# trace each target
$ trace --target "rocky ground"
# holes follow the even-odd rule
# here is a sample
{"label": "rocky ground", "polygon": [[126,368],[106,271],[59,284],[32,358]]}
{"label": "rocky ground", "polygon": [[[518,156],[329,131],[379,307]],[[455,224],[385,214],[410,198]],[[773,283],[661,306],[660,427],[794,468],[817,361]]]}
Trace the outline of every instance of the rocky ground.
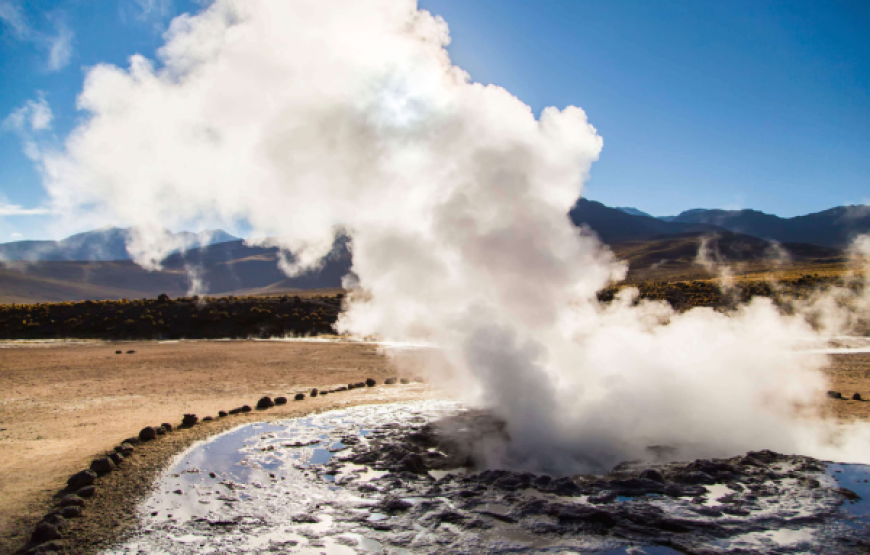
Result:
{"label": "rocky ground", "polygon": [[[377,346],[345,343],[233,342],[160,343],[156,342],[23,345],[1,345],[0,359],[0,449],[11,456],[0,457],[0,553],[10,553],[22,546],[38,521],[59,502],[69,476],[89,466],[94,458],[111,451],[124,439],[137,434],[143,427],[163,423],[180,424],[185,413],[217,417],[219,411],[247,405],[253,407],[263,395],[288,397],[291,401],[268,411],[268,417],[297,414],[383,399],[377,388],[364,388],[293,402],[296,393],[357,383],[371,377],[380,383],[397,372]],[[90,517],[80,525],[102,530],[89,535],[99,542],[104,532],[124,523],[137,495],[145,492],[153,475],[169,458],[191,442],[245,421],[267,418],[265,413],[256,411],[203,423],[193,428],[166,435],[139,451],[122,469],[122,474],[99,478],[112,484],[102,489],[85,510]],[[405,388],[402,392],[414,399],[422,393]],[[105,498],[110,490],[122,493]],[[130,500],[129,505],[116,504],[119,500]]]}

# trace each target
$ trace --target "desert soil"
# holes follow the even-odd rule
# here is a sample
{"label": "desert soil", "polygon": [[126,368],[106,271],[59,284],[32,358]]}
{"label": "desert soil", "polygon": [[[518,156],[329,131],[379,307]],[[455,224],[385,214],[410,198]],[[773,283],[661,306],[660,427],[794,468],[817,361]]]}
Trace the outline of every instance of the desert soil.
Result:
{"label": "desert soil", "polygon": [[[398,373],[379,347],[365,344],[244,341],[168,343],[148,342],[32,345],[0,345],[0,447],[6,455],[0,459],[0,553],[9,553],[22,546],[36,522],[52,507],[70,475],[89,466],[91,460],[147,426],[167,422],[177,425],[185,412],[202,417],[247,404],[253,407],[262,395],[290,397],[289,404],[265,411],[227,417],[176,432],[136,448],[136,453],[115,472],[98,479],[98,494],[86,505],[84,518],[74,519],[66,535],[76,538],[68,547],[79,554],[99,551],[135,522],[135,502],[146,493],[154,476],[173,456],[193,442],[242,423],[291,416],[356,404],[405,400],[431,396],[432,392],[423,385],[379,386],[294,402],[293,393],[356,382],[372,377],[380,382]],[[850,398],[856,392],[870,398],[870,354],[832,355],[831,388]],[[870,418],[869,401],[825,401],[831,412],[841,419]],[[134,354],[115,355],[116,350],[135,350]]]}
{"label": "desert soil", "polygon": [[166,343],[151,342],[13,346],[5,343],[0,350],[0,449],[6,455],[0,458],[0,553],[10,553],[21,547],[37,522],[52,507],[70,475],[89,466],[91,461],[148,425],[179,424],[184,413],[196,413],[200,418],[247,404],[254,407],[261,396],[288,396],[289,403],[266,411],[232,416],[179,431],[137,448],[133,457],[118,471],[98,480],[98,494],[86,509],[87,517],[74,520],[70,535],[82,536],[93,549],[76,549],[79,553],[95,550],[132,521],[134,500],[145,491],[152,477],[174,454],[196,440],[246,422],[290,416],[355,404],[415,399],[428,394],[422,385],[400,385],[358,389],[294,403],[293,393],[360,382],[371,376],[381,384],[385,378],[398,375],[378,346],[347,343],[315,343],[252,341],[174,342]]}

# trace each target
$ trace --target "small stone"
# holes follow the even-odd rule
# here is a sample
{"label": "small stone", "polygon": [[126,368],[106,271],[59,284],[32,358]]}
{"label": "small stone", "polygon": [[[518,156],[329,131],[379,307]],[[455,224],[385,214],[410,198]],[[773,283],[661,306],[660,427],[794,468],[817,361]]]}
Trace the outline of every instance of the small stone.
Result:
{"label": "small stone", "polygon": [[120,453],[125,457],[130,457],[134,451],[134,446],[127,442],[122,442],[119,446],[115,447],[116,452]]}
{"label": "small stone", "polygon": [[95,493],[95,486],[91,485],[90,486],[86,486],[79,489],[74,493],[80,497],[85,499],[93,497]]}
{"label": "small stone", "polygon": [[364,382],[359,382],[355,384],[355,388],[362,388],[366,387],[366,383]]}
{"label": "small stone", "polygon": [[161,425],[167,432],[171,432],[173,429],[173,428],[172,424],[168,423],[162,423]]}
{"label": "small stone", "polygon": [[828,391],[827,394],[828,397],[834,399],[842,399],[842,395],[840,392],[834,391]]}
{"label": "small stone", "polygon": [[138,445],[141,441],[139,437],[135,436],[136,437],[131,437],[126,439],[122,441],[122,444],[126,443],[132,446]]}
{"label": "small stone", "polygon": [[258,410],[262,410],[274,407],[275,405],[274,401],[268,396],[265,396],[259,399],[256,406]]}
{"label": "small stone", "polygon": [[129,350],[125,353],[128,354],[135,354],[136,351],[134,350]]}
{"label": "small stone", "polygon": [[276,406],[277,405],[283,405],[287,403],[287,398],[282,396],[280,397],[276,397],[274,401]]}
{"label": "small stone", "polygon": [[191,427],[197,423],[199,419],[195,414],[188,413],[184,415],[182,422],[182,427]]}
{"label": "small stone", "polygon": [[44,517],[40,522],[45,522],[53,525],[60,530],[64,529],[68,524],[65,518],[61,516],[59,512],[51,512]]}
{"label": "small stone", "polygon": [[161,436],[166,434],[166,430],[162,425],[160,426],[154,426],[155,431],[158,436]]}
{"label": "small stone", "polygon": [[365,385],[368,387],[373,387],[376,385],[377,381],[371,378],[367,378],[365,382]]}
{"label": "small stone", "polygon": [[310,396],[313,397],[317,397],[318,395],[318,390],[317,388],[313,388],[310,393]]}
{"label": "small stone", "polygon": [[118,350],[116,350],[115,353],[117,355],[121,355],[122,353],[122,351]]}
{"label": "small stone", "polygon": [[347,390],[351,390],[355,389],[356,385],[352,383],[348,383],[350,384],[347,384]]}
{"label": "small stone", "polygon": [[203,418],[203,422],[211,421],[215,419],[211,416],[207,416]]}
{"label": "small stone", "polygon": [[108,457],[101,457],[91,462],[90,469],[99,474],[104,474],[113,471],[116,467],[113,461]]}
{"label": "small stone", "polygon": [[384,384],[388,385],[392,385],[397,383],[398,378],[396,377],[389,377],[391,378],[387,378],[384,382]]}
{"label": "small stone", "polygon": [[98,475],[93,470],[83,470],[70,477],[67,483],[70,489],[75,490],[93,484]]}
{"label": "small stone", "polygon": [[26,552],[28,555],[32,554],[37,555],[47,555],[65,553],[67,553],[61,540],[52,540],[40,544],[35,547],[30,549]]}
{"label": "small stone", "polygon": [[301,401],[305,399],[305,394],[301,393],[299,393],[294,396],[294,400],[297,401]]}
{"label": "small stone", "polygon": [[43,543],[51,540],[60,539],[61,535],[58,529],[55,525],[45,522],[41,522],[36,527],[31,537],[31,543]]}
{"label": "small stone", "polygon": [[218,413],[219,418],[220,417],[224,417],[228,416],[228,413],[226,411],[222,410],[221,409]]}
{"label": "small stone", "polygon": [[859,393],[854,393],[852,397],[852,400],[858,400],[858,401],[862,400],[861,394]]}
{"label": "small stone", "polygon": [[122,462],[124,458],[122,454],[117,452],[108,455],[109,459],[117,466],[118,465]]}
{"label": "small stone", "polygon": [[151,426],[147,426],[140,431],[139,436],[140,441],[150,441],[156,439],[157,433],[155,429]]}
{"label": "small stone", "polygon": [[410,383],[408,379],[406,378],[400,378],[400,383],[403,384],[408,384]]}
{"label": "small stone", "polygon": [[73,494],[63,497],[59,503],[60,507],[77,506],[82,507],[85,505],[84,500],[76,495]]}
{"label": "small stone", "polygon": [[241,411],[244,413],[247,413],[252,411],[251,407],[247,405],[245,405],[241,407]]}
{"label": "small stone", "polygon": [[60,512],[61,516],[67,519],[80,517],[82,513],[81,507],[77,506],[69,506],[61,508]]}

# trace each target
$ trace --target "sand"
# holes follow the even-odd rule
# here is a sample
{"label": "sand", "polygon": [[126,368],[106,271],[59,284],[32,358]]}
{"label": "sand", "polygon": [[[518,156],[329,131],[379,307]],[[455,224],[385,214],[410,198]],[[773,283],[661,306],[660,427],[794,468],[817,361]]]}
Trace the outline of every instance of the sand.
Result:
{"label": "sand", "polygon": [[[36,522],[53,506],[54,498],[71,474],[88,467],[92,459],[148,425],[179,424],[184,413],[194,413],[202,417],[247,404],[253,407],[261,396],[291,396],[294,392],[362,381],[369,377],[380,381],[397,374],[377,346],[345,343],[316,343],[248,341],[163,343],[153,342],[10,346],[0,347],[0,448],[6,454],[0,460],[0,553],[11,552],[22,546]],[[124,472],[130,480],[136,465],[140,475],[154,471],[172,454],[198,438],[244,422],[368,402],[418,398],[423,394],[419,386],[381,386],[310,399],[246,416],[234,416],[153,442],[138,452]],[[115,355],[116,350],[135,350],[134,354]],[[88,506],[88,514],[99,512]]]}
{"label": "sand", "polygon": [[[88,467],[91,460],[147,426],[167,422],[178,425],[184,413],[192,412],[202,417],[246,404],[253,406],[262,395],[291,397],[294,392],[362,381],[369,376],[381,382],[397,373],[379,347],[367,344],[248,341],[160,342],[0,345],[0,447],[6,456],[0,458],[0,553],[9,553],[22,546],[37,521],[54,505],[55,497],[71,474]],[[415,399],[431,396],[433,392],[419,385],[381,386],[310,399],[243,416],[233,416],[174,433],[138,448],[135,455],[116,472],[99,479],[97,496],[87,504],[84,518],[74,520],[68,535],[76,538],[69,547],[76,553],[96,553],[135,522],[135,502],[146,492],[155,474],[178,452],[194,441],[245,422],[291,416],[355,404]],[[831,388],[851,397],[856,391],[870,398],[870,354],[832,355]],[[841,420],[870,417],[870,401],[823,401]],[[115,355],[115,350],[135,350],[134,354]]]}

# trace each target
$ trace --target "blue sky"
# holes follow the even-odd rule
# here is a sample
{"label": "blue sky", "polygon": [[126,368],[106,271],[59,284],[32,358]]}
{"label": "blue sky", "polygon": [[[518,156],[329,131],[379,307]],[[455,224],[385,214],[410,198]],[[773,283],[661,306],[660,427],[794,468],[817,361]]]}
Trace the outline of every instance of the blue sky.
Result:
{"label": "blue sky", "polygon": [[[444,17],[451,27],[453,60],[479,81],[504,86],[538,112],[548,105],[583,107],[605,140],[601,159],[594,166],[586,195],[612,206],[633,206],[659,216],[694,208],[754,208],[788,217],[870,199],[870,1],[677,0],[540,0],[421,0],[420,6]],[[39,176],[25,152],[28,136],[15,130],[15,112],[23,107],[49,105],[54,119],[28,135],[59,144],[81,116],[74,106],[87,67],[102,62],[126,67],[129,56],[137,52],[152,58],[173,15],[201,9],[201,2],[173,0],[0,0],[0,122],[0,212],[0,241],[49,238],[44,226],[52,216],[38,213],[45,198]]]}

